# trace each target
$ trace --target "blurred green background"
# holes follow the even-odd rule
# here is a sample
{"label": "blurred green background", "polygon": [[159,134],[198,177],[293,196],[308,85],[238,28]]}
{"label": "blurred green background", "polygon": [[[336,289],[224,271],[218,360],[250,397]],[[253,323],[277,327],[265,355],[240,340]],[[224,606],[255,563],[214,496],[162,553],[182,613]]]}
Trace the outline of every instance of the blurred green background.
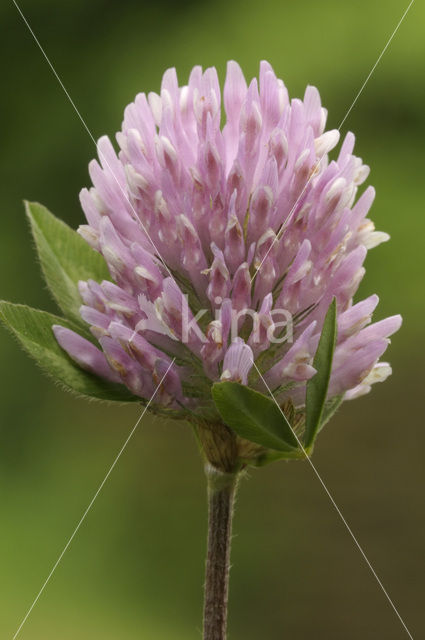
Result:
{"label": "blurred green background", "polygon": [[[424,4],[415,3],[344,126],[357,134],[357,151],[373,169],[369,180],[378,190],[372,216],[377,227],[392,234],[392,241],[371,252],[360,294],[380,293],[378,318],[401,311],[405,324],[387,353],[395,371],[391,379],[363,399],[345,405],[320,438],[313,460],[415,638],[421,637],[424,564],[423,454],[425,447],[422,406],[424,377],[424,194],[425,72]],[[173,1],[21,0],[22,9],[95,137],[120,128],[123,108],[140,91],[158,90],[163,70],[175,65],[183,82],[194,64],[215,65],[223,75],[227,58],[238,59],[248,77],[257,73],[260,58],[268,59],[294,96],[301,96],[307,83],[319,86],[331,127],[337,127],[408,4],[403,0],[344,2],[333,0],[291,2],[279,0]],[[146,416],[19,636],[26,639],[191,640],[201,637],[202,588],[206,522],[205,487],[200,459],[188,428]],[[237,506],[231,587],[230,639],[401,639],[407,636],[307,463],[280,463],[252,473],[241,485]],[[2,329],[0,333],[0,568],[0,637],[11,638],[135,421],[139,409],[108,407],[76,400],[54,387]],[[0,297],[55,310],[39,274],[23,212],[22,198],[40,201],[74,227],[82,221],[77,192],[88,183],[87,164],[94,154],[93,145],[10,0],[0,5],[2,77],[1,126],[2,232],[0,238]]]}

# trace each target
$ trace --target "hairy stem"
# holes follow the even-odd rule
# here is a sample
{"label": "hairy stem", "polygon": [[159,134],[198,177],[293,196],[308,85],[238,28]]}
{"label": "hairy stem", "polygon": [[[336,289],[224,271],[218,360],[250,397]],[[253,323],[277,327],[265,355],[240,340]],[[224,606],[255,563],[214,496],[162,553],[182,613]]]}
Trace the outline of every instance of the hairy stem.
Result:
{"label": "hairy stem", "polygon": [[230,555],[232,520],[234,500],[238,477],[238,473],[228,473],[222,472],[207,464],[206,470],[208,482],[208,542],[205,583],[203,640],[225,640],[227,627],[227,612],[230,560]]}

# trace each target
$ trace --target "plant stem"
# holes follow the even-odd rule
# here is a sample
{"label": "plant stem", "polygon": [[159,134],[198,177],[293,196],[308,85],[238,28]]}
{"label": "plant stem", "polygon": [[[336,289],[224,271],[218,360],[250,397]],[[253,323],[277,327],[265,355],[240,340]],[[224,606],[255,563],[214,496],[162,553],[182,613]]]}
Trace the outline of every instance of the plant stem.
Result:
{"label": "plant stem", "polygon": [[204,615],[203,640],[225,640],[227,628],[227,612],[230,560],[231,533],[234,499],[238,477],[238,473],[228,473],[220,471],[208,464],[206,468],[208,483],[208,547],[207,551],[204,599]]}

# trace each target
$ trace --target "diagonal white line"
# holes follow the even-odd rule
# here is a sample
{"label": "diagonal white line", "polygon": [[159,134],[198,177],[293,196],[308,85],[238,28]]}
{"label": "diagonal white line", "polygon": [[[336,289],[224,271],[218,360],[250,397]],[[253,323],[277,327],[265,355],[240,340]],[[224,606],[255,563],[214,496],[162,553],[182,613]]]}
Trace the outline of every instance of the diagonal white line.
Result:
{"label": "diagonal white line", "polygon": [[174,363],[175,357],[168,367],[154,391],[151,397],[147,403],[138,419],[113,462],[81,518],[67,542],[64,548],[53,566],[36,597],[32,603],[26,614],[14,635],[12,640],[16,639],[21,630],[32,611],[46,587],[81,526],[110,475],[135,432],[137,428],[157,393],[166,376]]}
{"label": "diagonal white line", "polygon": [[338,130],[340,130],[352,110],[365,87],[375,70],[381,59],[385,53],[390,44],[408,13],[415,0],[411,0],[386,44],[365,80],[341,122],[338,127]]}
{"label": "diagonal white line", "polygon": [[[328,488],[297,435],[290,425],[289,425],[293,434],[297,441],[299,446],[328,497],[363,558],[388,601],[410,639],[413,640],[413,637],[410,632],[390,596],[377,574],[363,549],[334,499]],[[273,394],[269,386],[254,361],[252,362],[257,372],[283,417],[286,420],[284,413],[282,409]]]}
{"label": "diagonal white line", "polygon": [[[374,72],[381,59],[386,51],[408,13],[415,0],[411,0],[405,11],[370,71],[348,110],[336,130],[340,131],[342,127]],[[251,279],[251,284],[256,277],[263,264],[275,243],[283,233],[286,224],[291,217],[310,183],[318,171],[325,156],[324,155],[316,162],[311,171],[310,176],[301,192],[295,202],[289,213],[283,222],[278,233],[277,233],[265,255],[256,269]]]}
{"label": "diagonal white line", "polygon": [[175,279],[157,247],[154,242],[145,226],[138,216],[136,211],[127,194],[121,186],[118,179],[113,171],[104,154],[97,147],[96,141],[92,133],[78,109],[42,46],[16,1],[12,1],[42,54],[77,115],[86,131],[96,147],[101,162],[107,166],[118,187],[132,211],[135,219],[141,226],[148,239],[152,245],[161,262],[173,280]]}

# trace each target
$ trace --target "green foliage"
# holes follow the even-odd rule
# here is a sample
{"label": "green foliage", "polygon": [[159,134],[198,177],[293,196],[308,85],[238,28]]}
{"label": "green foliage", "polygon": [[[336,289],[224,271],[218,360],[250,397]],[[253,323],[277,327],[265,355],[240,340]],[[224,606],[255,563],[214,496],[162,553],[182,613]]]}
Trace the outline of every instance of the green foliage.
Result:
{"label": "green foliage", "polygon": [[102,256],[91,248],[79,234],[62,221],[57,218],[41,204],[26,202],[25,206],[44,276],[51,293],[64,314],[86,329],[85,324],[82,320],[79,311],[82,301],[77,287],[78,281],[92,279],[98,281],[111,278],[106,263]]}
{"label": "green foliage", "polygon": [[82,369],[70,359],[63,349],[58,344],[52,330],[52,325],[59,324],[78,333],[79,329],[73,323],[65,319],[43,311],[33,309],[27,306],[0,301],[0,319],[10,331],[18,340],[26,352],[33,357],[43,370],[63,385],[65,389],[79,395],[100,400],[123,402],[142,401],[130,393],[124,385],[112,383],[102,379]]}
{"label": "green foliage", "polygon": [[212,396],[217,409],[224,422],[241,437],[264,447],[282,452],[292,453],[297,450],[298,442],[286,417],[273,400],[258,392],[236,382],[216,382],[212,388]]}
{"label": "green foliage", "polygon": [[326,425],[336,412],[342,403],[344,398],[344,393],[337,396],[335,396],[325,403],[324,409],[318,431],[319,431]]}
{"label": "green foliage", "polygon": [[334,298],[327,311],[313,364],[318,372],[307,382],[306,399],[306,413],[304,437],[304,450],[300,447],[292,426],[284,412],[273,399],[236,382],[220,382],[213,385],[212,394],[215,405],[223,421],[242,438],[260,445],[268,450],[254,462],[259,466],[285,458],[299,458],[309,454],[317,434],[339,407],[343,399],[342,395],[326,401],[337,334],[336,310],[336,302]]}
{"label": "green foliage", "polygon": [[336,314],[336,300],[334,298],[328,309],[324,322],[319,342],[313,362],[313,366],[316,368],[317,372],[307,383],[306,395],[306,423],[304,439],[304,445],[306,449],[311,447],[318,431],[320,427],[325,406],[331,371],[337,331]]}

